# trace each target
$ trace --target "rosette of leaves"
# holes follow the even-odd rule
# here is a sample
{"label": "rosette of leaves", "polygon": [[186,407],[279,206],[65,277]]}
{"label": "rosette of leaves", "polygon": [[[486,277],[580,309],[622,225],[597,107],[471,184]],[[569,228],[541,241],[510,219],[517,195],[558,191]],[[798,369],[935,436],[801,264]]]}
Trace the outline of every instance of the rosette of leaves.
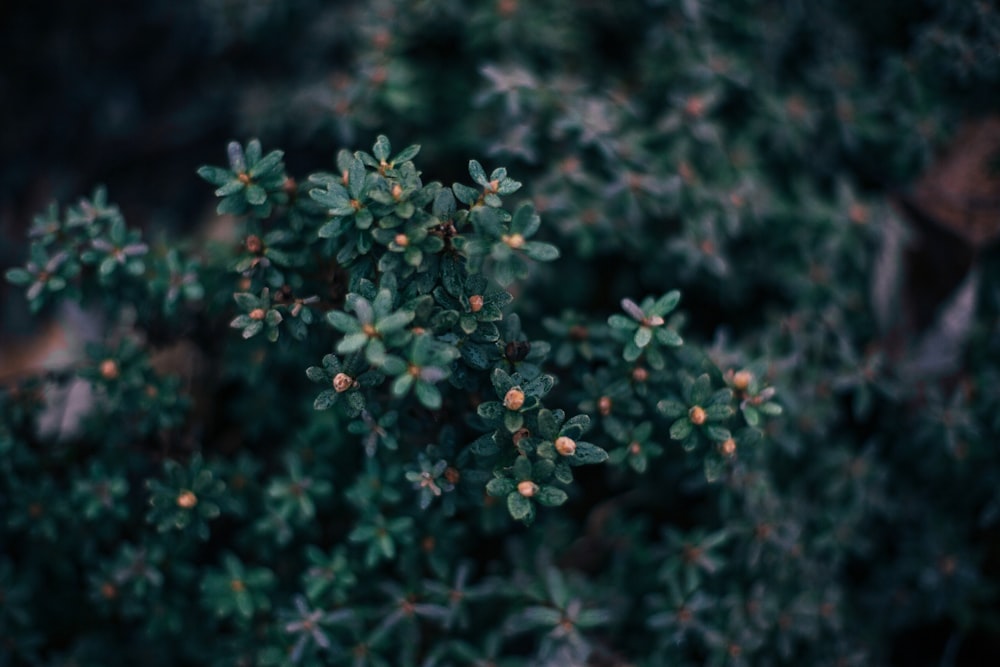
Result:
{"label": "rosette of leaves", "polygon": [[554,384],[554,378],[545,374],[529,381],[518,373],[510,374],[499,368],[495,368],[491,374],[491,382],[499,401],[486,401],[479,404],[476,412],[489,425],[504,428],[512,434],[523,426],[525,414],[538,409],[541,403],[540,399],[550,391]]}
{"label": "rosette of leaves", "polygon": [[97,265],[99,281],[105,285],[112,284],[116,276],[123,272],[133,277],[142,275],[145,271],[144,256],[148,253],[149,247],[141,241],[140,231],[127,229],[123,218],[116,217],[103,234],[90,240],[90,247],[83,250],[79,256],[84,264]]}
{"label": "rosette of leaves", "polygon": [[550,459],[538,459],[534,463],[525,455],[518,455],[512,466],[500,468],[494,471],[494,478],[487,483],[486,490],[490,496],[504,498],[511,517],[528,525],[532,523],[536,514],[535,503],[550,507],[562,505],[568,498],[565,491],[552,484],[554,480],[556,464]]}
{"label": "rosette of leaves", "polygon": [[523,184],[510,178],[507,174],[507,170],[503,167],[494,169],[488,178],[483,167],[478,161],[473,159],[469,161],[468,169],[473,181],[481,187],[481,191],[463,184],[455,183],[452,188],[458,200],[470,207],[484,205],[494,208],[499,208],[503,205],[500,195],[512,194],[520,189]]}
{"label": "rosette of leaves", "polygon": [[181,302],[195,302],[203,299],[205,291],[199,277],[200,262],[195,258],[185,257],[175,248],[170,248],[164,257],[155,263],[156,274],[151,284],[152,289],[162,300],[164,313],[168,315],[176,314]]}
{"label": "rosette of leaves", "polygon": [[459,356],[458,350],[453,346],[438,340],[429,334],[425,333],[414,337],[405,358],[386,356],[382,368],[387,374],[395,377],[391,384],[393,396],[400,398],[412,391],[423,406],[429,409],[435,410],[441,408],[442,396],[436,384],[450,375],[451,362]]}
{"label": "rosette of leaves", "polygon": [[577,415],[567,420],[562,410],[549,410],[542,407],[537,414],[537,432],[539,441],[535,446],[535,452],[540,457],[555,462],[554,476],[561,483],[568,484],[573,481],[571,467],[590,464],[602,463],[608,459],[608,453],[597,445],[579,439],[590,427],[590,418],[586,415]]}
{"label": "rosette of leaves", "polygon": [[272,302],[269,288],[264,287],[259,296],[249,293],[237,293],[232,296],[237,304],[244,313],[234,318],[230,323],[230,327],[241,329],[241,334],[244,339],[248,339],[265,330],[268,341],[275,342],[280,336],[279,326],[284,319],[281,313]]}
{"label": "rosette of leaves", "polygon": [[355,353],[347,356],[343,363],[335,354],[328,354],[323,357],[321,366],[310,366],[305,372],[311,381],[328,386],[314,399],[314,408],[318,410],[327,410],[339,402],[344,406],[348,415],[353,417],[359,415],[365,407],[365,397],[362,388],[376,386],[384,380],[384,374],[371,369],[360,354]]}
{"label": "rosette of leaves", "polygon": [[[310,175],[310,181],[318,186],[310,190],[310,198],[326,208],[330,219],[318,229],[320,238],[338,238],[337,261],[347,268],[359,255],[366,255],[371,251],[375,237],[371,231],[375,220],[380,220],[380,229],[390,229],[412,219],[417,211],[421,212],[410,231],[416,236],[420,234],[416,229],[427,220],[421,209],[433,199],[439,185],[435,184],[425,189],[411,160],[419,151],[419,146],[410,146],[390,159],[391,145],[385,135],[379,135],[373,147],[374,156],[363,151],[352,154],[342,150],[337,157],[339,175],[321,173]],[[403,249],[403,255],[408,266],[415,266],[423,252],[419,245],[427,240],[423,237],[409,254]],[[435,241],[427,241],[427,250],[435,245]]]}
{"label": "rosette of leaves", "polygon": [[302,576],[303,587],[309,600],[318,603],[328,602],[340,605],[346,601],[350,592],[357,583],[357,578],[351,567],[344,545],[339,545],[327,553],[314,545],[308,545],[305,549],[305,554],[308,565]]}
{"label": "rosette of leaves", "polygon": [[276,149],[263,156],[260,140],[252,139],[247,144],[245,149],[237,142],[229,142],[227,149],[229,167],[201,166],[196,173],[217,188],[214,195],[221,198],[217,206],[217,214],[246,215],[261,219],[269,217],[275,205],[282,205],[288,203],[288,195],[285,188],[287,180],[282,151]]}
{"label": "rosette of leaves", "polygon": [[19,267],[8,269],[5,275],[6,279],[15,286],[27,288],[25,293],[31,312],[38,312],[46,303],[46,297],[65,290],[70,281],[78,275],[80,266],[68,252],[61,250],[51,254],[39,243],[33,243],[30,248],[30,259],[23,268]]}
{"label": "rosette of leaves", "polygon": [[782,411],[781,405],[773,400],[776,393],[775,387],[767,386],[762,373],[757,369],[748,368],[737,371],[727,371],[724,378],[727,383],[732,388],[739,403],[739,409],[748,425],[754,427],[760,426],[765,417],[772,417],[780,415]]}
{"label": "rosette of leaves", "polygon": [[254,234],[248,235],[243,243],[245,251],[237,259],[233,265],[233,270],[244,275],[257,277],[264,283],[273,288],[279,288],[289,282],[288,270],[300,267],[304,264],[303,251],[301,247],[301,237],[287,229],[275,229],[261,236]]}
{"label": "rosette of leaves", "polygon": [[382,560],[391,560],[395,558],[399,545],[408,543],[413,538],[413,519],[408,516],[401,516],[387,519],[382,513],[370,513],[359,521],[355,528],[348,535],[348,541],[365,546],[365,567],[372,568]]}
{"label": "rosette of leaves", "polygon": [[672,348],[682,345],[682,339],[676,331],[667,325],[664,317],[675,309],[680,299],[680,293],[674,290],[657,299],[648,296],[640,305],[627,298],[622,299],[621,306],[628,316],[613,314],[608,319],[608,324],[617,338],[625,343],[622,356],[625,361],[634,362],[643,354],[651,367],[661,371],[665,366],[665,360],[661,348]]}
{"label": "rosette of leaves", "polygon": [[673,420],[669,430],[671,439],[680,441],[687,452],[698,445],[698,434],[713,443],[724,443],[732,437],[730,430],[723,425],[734,415],[732,390],[727,387],[713,391],[710,377],[707,373],[695,378],[686,375],[683,379],[684,400],[664,399],[657,403],[657,410],[666,417]]}
{"label": "rosette of leaves", "polygon": [[472,208],[469,218],[476,233],[474,236],[464,237],[460,247],[470,259],[470,270],[475,273],[482,271],[484,263],[489,260],[488,270],[503,287],[528,276],[530,265],[528,259],[539,261],[552,261],[561,256],[557,247],[547,243],[529,240],[540,228],[540,219],[530,201],[520,204],[512,216],[504,210],[487,206],[480,206]]}
{"label": "rosette of leaves", "polygon": [[433,295],[437,303],[446,310],[437,316],[449,322],[454,321],[463,336],[470,336],[476,342],[493,342],[499,339],[500,335],[498,328],[494,323],[503,319],[503,308],[513,300],[512,295],[489,282],[483,274],[474,274],[467,277],[464,283],[445,271],[443,284],[434,290]]}
{"label": "rosette of leaves", "polygon": [[559,340],[554,347],[553,360],[556,365],[563,367],[572,366],[578,359],[590,364],[596,359],[610,359],[612,345],[606,324],[592,322],[581,314],[571,311],[564,311],[559,318],[549,317],[543,318],[543,325],[548,332]]}
{"label": "rosette of leaves", "polygon": [[419,453],[417,464],[405,472],[405,478],[418,493],[420,510],[426,510],[435,499],[455,489],[453,474],[449,476],[449,463],[443,459],[432,461],[425,453]]}
{"label": "rosette of leaves", "polygon": [[654,429],[653,423],[647,420],[635,425],[627,425],[619,419],[608,417],[602,424],[605,431],[617,442],[622,446],[612,450],[609,454],[609,460],[616,464],[626,464],[634,471],[641,474],[647,471],[649,460],[662,454],[663,447],[652,440]]}
{"label": "rosette of leaves", "polygon": [[376,293],[375,297],[371,300],[355,292],[348,293],[344,307],[354,312],[353,316],[344,311],[332,310],[326,316],[329,323],[336,329],[346,335],[337,344],[336,350],[343,355],[362,351],[368,362],[380,368],[387,360],[387,349],[400,349],[411,339],[411,333],[405,328],[413,319],[415,315],[414,311],[403,308],[396,311],[393,293],[385,286]]}
{"label": "rosette of leaves", "polygon": [[278,514],[286,520],[301,524],[313,518],[316,512],[316,502],[329,499],[333,491],[333,484],[325,479],[320,479],[310,474],[306,474],[301,457],[290,453],[285,460],[287,474],[272,480],[265,491],[268,501]]}
{"label": "rosette of leaves", "polygon": [[201,584],[201,601],[203,606],[219,618],[229,618],[234,617],[243,621],[249,621],[257,614],[268,611],[270,607],[269,593],[275,583],[275,577],[270,569],[263,567],[247,567],[238,557],[231,553],[227,553],[222,556],[221,567],[209,569],[203,577]]}
{"label": "rosette of leaves", "polygon": [[186,466],[174,460],[167,460],[163,465],[164,479],[148,479],[147,484],[150,508],[146,517],[147,522],[154,525],[160,533],[174,530],[194,533],[200,539],[207,540],[210,534],[209,523],[221,514],[226,486],[223,480],[217,478],[212,469],[205,464],[200,454],[195,454]]}

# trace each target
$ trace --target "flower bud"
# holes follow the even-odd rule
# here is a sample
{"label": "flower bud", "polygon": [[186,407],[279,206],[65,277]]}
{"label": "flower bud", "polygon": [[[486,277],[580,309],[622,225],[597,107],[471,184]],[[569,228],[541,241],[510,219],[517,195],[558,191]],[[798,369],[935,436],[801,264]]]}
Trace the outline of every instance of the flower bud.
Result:
{"label": "flower bud", "polygon": [[704,424],[707,418],[705,410],[699,406],[694,406],[689,409],[688,416],[692,424],[699,426]]}
{"label": "flower bud", "polygon": [[566,436],[560,436],[554,441],[555,448],[558,453],[563,456],[571,456],[575,453],[577,446],[576,442],[572,439]]}
{"label": "flower bud", "polygon": [[507,391],[503,401],[503,404],[506,409],[514,411],[520,410],[525,401],[525,394],[520,388],[514,387]]}
{"label": "flower bud", "polygon": [[527,498],[533,497],[538,490],[538,485],[528,479],[520,482],[517,487],[517,490],[519,494]]}
{"label": "flower bud", "polygon": [[340,372],[333,379],[332,385],[337,393],[342,393],[350,389],[354,386],[354,379],[346,373]]}

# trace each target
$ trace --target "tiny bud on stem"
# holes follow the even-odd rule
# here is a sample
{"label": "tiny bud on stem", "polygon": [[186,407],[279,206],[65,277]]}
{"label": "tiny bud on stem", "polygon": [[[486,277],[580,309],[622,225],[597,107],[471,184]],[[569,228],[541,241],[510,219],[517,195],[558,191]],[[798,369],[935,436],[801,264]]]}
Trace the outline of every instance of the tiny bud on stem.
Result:
{"label": "tiny bud on stem", "polygon": [[513,411],[519,410],[523,405],[525,401],[525,395],[520,388],[515,387],[508,390],[503,401],[504,407]]}
{"label": "tiny bud on stem", "polygon": [[520,482],[517,487],[517,490],[519,494],[527,498],[533,497],[538,490],[538,485],[528,479]]}

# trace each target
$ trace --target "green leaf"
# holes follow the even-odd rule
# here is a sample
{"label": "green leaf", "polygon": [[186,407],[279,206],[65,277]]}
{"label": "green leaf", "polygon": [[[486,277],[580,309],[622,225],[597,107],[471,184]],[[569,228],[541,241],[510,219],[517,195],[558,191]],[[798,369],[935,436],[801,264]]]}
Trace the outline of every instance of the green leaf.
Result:
{"label": "green leaf", "polygon": [[547,243],[531,241],[526,243],[522,247],[523,252],[529,257],[537,261],[551,261],[560,257],[560,250],[555,246]]}
{"label": "green leaf", "polygon": [[389,139],[384,135],[380,135],[379,134],[373,147],[373,154],[376,159],[380,161],[388,161],[391,153],[391,145]]}
{"label": "green leaf", "polygon": [[542,506],[555,507],[564,504],[568,499],[568,495],[562,490],[555,487],[547,486],[542,486],[533,498],[539,502]]}
{"label": "green leaf", "polygon": [[729,418],[733,414],[733,410],[731,406],[727,404],[711,405],[705,409],[706,419],[709,421],[722,421]]}
{"label": "green leaf", "polygon": [[460,349],[462,358],[473,368],[481,370],[485,370],[491,366],[491,361],[485,347],[474,343],[465,343]]}
{"label": "green leaf", "polygon": [[501,403],[497,401],[487,401],[479,404],[477,408],[477,414],[484,419],[493,422],[498,421],[503,418],[507,411]]}
{"label": "green leaf", "polygon": [[574,439],[586,432],[591,427],[591,420],[589,416],[585,414],[581,414],[573,417],[566,421],[562,429],[562,433]]}
{"label": "green leaf", "polygon": [[413,376],[407,373],[398,376],[392,385],[392,392],[395,397],[399,398],[408,393],[415,380]]}
{"label": "green leaf", "polygon": [[600,447],[591,443],[582,441],[576,441],[576,450],[573,455],[569,460],[572,465],[586,465],[603,463],[608,460],[608,453]]}
{"label": "green leaf", "polygon": [[413,320],[415,313],[411,311],[401,310],[390,314],[377,321],[375,325],[376,329],[382,333],[391,333],[404,327]]}
{"label": "green leaf", "polygon": [[500,450],[499,446],[496,441],[493,433],[489,433],[481,436],[474,441],[470,446],[472,453],[478,456],[491,456],[497,454]]}
{"label": "green leaf", "polygon": [[10,268],[5,274],[6,279],[12,284],[18,286],[24,286],[29,284],[33,281],[33,277],[31,273],[25,269],[21,268]]}
{"label": "green leaf", "polygon": [[670,399],[663,399],[656,404],[657,410],[666,417],[671,419],[675,419],[685,414],[689,408],[682,402]]}
{"label": "green leaf", "polygon": [[706,373],[699,376],[692,385],[690,391],[689,400],[692,405],[702,405],[708,400],[711,394],[711,381],[709,375]]}
{"label": "green leaf", "polygon": [[474,182],[484,187],[489,186],[489,180],[486,175],[485,171],[482,166],[478,161],[473,159],[469,161],[469,173]]}
{"label": "green leaf", "polygon": [[410,161],[419,153],[421,146],[416,144],[408,146],[391,159],[394,165],[398,165],[404,162]]}
{"label": "green leaf", "polygon": [[505,410],[504,419],[504,425],[507,430],[512,433],[521,428],[523,424],[523,417],[522,413]]}
{"label": "green leaf", "polygon": [[708,425],[706,428],[706,434],[711,441],[718,442],[723,442],[727,440],[732,436],[728,429],[714,425]]}
{"label": "green leaf", "polygon": [[682,440],[690,435],[694,426],[692,424],[687,417],[683,417],[676,420],[671,426],[669,431],[671,439],[678,440]]}
{"label": "green leaf", "polygon": [[319,410],[327,410],[335,404],[339,397],[335,390],[329,389],[320,393],[316,398],[314,402],[314,409]]}
{"label": "green leaf", "polygon": [[525,455],[519,455],[515,461],[513,467],[513,471],[515,478],[519,481],[528,480],[531,478],[532,470],[532,466],[530,460]]}
{"label": "green leaf", "polygon": [[509,512],[513,519],[529,522],[533,519],[534,513],[534,509],[529,499],[515,491],[507,494],[507,506]]}
{"label": "green leaf", "polygon": [[539,432],[545,439],[553,440],[558,437],[559,431],[559,423],[556,419],[555,415],[549,410],[544,408],[538,411],[537,417]]}
{"label": "green leaf", "polygon": [[456,198],[462,203],[468,206],[474,205],[479,199],[480,193],[475,189],[460,183],[453,183],[452,190]]}
{"label": "green leaf", "polygon": [[343,333],[353,333],[360,332],[362,328],[357,319],[341,311],[334,310],[327,313],[326,319],[334,328]]}
{"label": "green leaf", "polygon": [[249,203],[256,206],[262,204],[266,201],[267,197],[266,191],[261,186],[254,184],[247,186],[245,193],[246,198]]}
{"label": "green leaf", "polygon": [[338,344],[336,348],[337,352],[344,354],[355,352],[366,346],[369,340],[368,336],[362,332],[347,334]]}
{"label": "green leaf", "polygon": [[652,339],[653,335],[653,332],[651,328],[647,326],[641,326],[636,329],[633,340],[636,347],[643,348],[647,346]]}
{"label": "green leaf", "polygon": [[667,327],[658,327],[655,332],[656,339],[661,344],[668,347],[678,347],[683,345],[683,338],[675,331]]}
{"label": "green leaf", "polygon": [[255,179],[263,176],[267,176],[279,167],[284,153],[280,150],[274,150],[254,165],[248,172],[250,177]]}
{"label": "green leaf", "polygon": [[231,170],[219,167],[205,165],[198,168],[197,173],[200,177],[215,186],[221,186],[229,182],[234,179],[234,175]]}
{"label": "green leaf", "polygon": [[244,339],[248,339],[259,333],[263,328],[264,324],[260,321],[253,321],[242,330],[242,336]]}
{"label": "green leaf", "polygon": [[422,380],[417,380],[415,387],[415,393],[418,399],[426,408],[434,410],[441,408],[442,399],[442,395],[436,386]]}
{"label": "green leaf", "polygon": [[487,493],[491,496],[496,497],[506,496],[515,491],[515,485],[513,481],[507,478],[493,478],[487,483],[486,488]]}
{"label": "green leaf", "polygon": [[656,315],[662,317],[674,310],[679,302],[681,295],[679,291],[673,290],[658,299],[648,311],[647,315]]}

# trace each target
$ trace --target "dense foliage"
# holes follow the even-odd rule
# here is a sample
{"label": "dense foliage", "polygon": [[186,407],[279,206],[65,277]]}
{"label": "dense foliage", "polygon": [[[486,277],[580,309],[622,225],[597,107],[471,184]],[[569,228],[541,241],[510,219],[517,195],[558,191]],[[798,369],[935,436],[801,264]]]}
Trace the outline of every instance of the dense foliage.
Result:
{"label": "dense foliage", "polygon": [[[80,355],[4,385],[0,398],[0,664],[103,665],[972,665],[996,650],[1000,623],[1000,343],[996,197],[964,201],[949,163],[975,162],[962,176],[996,193],[998,40],[1000,11],[987,2],[625,2],[259,2],[243,6],[205,0],[184,11],[211,40],[175,49],[211,63],[218,52],[257,67],[258,85],[219,76],[216,92],[243,96],[233,133],[261,136],[214,147],[220,159],[198,169],[204,201],[215,190],[211,232],[167,235],[129,223],[103,187],[70,207],[51,206],[31,223],[24,259],[4,273],[36,315],[80,318],[97,329]],[[204,124],[216,96],[185,117]],[[173,178],[149,166],[149,189]]]}

